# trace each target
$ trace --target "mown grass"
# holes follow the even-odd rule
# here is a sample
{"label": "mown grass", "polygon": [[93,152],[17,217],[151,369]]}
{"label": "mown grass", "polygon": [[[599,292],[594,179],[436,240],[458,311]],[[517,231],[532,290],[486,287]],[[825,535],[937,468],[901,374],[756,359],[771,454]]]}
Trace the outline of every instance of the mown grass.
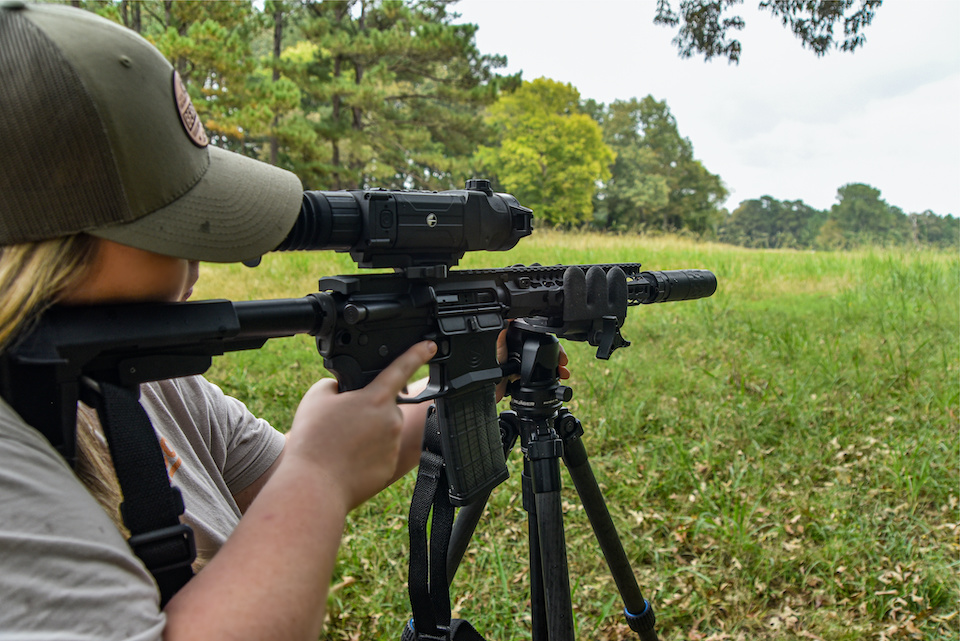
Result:
{"label": "mown grass", "polygon": [[[871,250],[848,253],[760,251],[661,237],[613,236],[539,231],[507,254],[468,254],[462,267],[497,267],[517,263],[643,262],[648,269],[708,268],[719,276],[719,291],[710,299],[632,308],[622,334],[634,343],[605,362],[594,359],[590,346],[567,342],[575,399],[568,405],[586,426],[584,441],[645,596],[656,607],[660,639],[898,639],[955,640],[960,632],[958,561],[960,353],[960,258],[952,253]],[[409,614],[406,591],[406,514],[414,479],[405,478],[350,516],[324,639],[395,639]],[[519,499],[519,459],[513,456],[510,479],[496,490],[453,587],[454,609],[492,640],[529,639],[525,518]],[[324,372],[309,338],[275,341],[260,351],[219,358],[209,376],[281,428],[288,424],[301,390]],[[567,539],[578,639],[635,638],[619,617],[620,602],[568,477],[564,476]],[[269,256],[257,270],[231,266],[206,267],[197,296],[242,299],[299,296],[313,290],[317,276],[358,271],[346,257],[326,252]]]}

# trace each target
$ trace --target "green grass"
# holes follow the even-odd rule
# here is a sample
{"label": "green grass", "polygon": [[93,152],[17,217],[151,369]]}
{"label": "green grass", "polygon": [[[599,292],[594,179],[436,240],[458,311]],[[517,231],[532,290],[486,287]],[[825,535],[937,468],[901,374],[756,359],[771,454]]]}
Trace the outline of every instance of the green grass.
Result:
{"label": "green grass", "polygon": [[[497,267],[517,263],[643,262],[648,269],[707,268],[718,275],[719,290],[711,299],[632,308],[622,333],[633,345],[600,362],[587,345],[567,342],[575,397],[569,406],[586,427],[584,442],[645,596],[655,605],[660,639],[896,639],[955,640],[960,632],[958,565],[960,335],[960,258],[953,253],[874,250],[849,253],[760,251],[660,237],[538,232],[507,254],[468,254],[462,267]],[[346,584],[332,595],[324,639],[395,639],[409,614],[406,591],[406,516],[413,477],[402,480],[351,515],[334,580]],[[510,479],[497,489],[453,587],[454,608],[490,639],[529,639],[525,518],[519,499],[519,459],[515,452]],[[309,338],[274,341],[258,352],[234,354],[218,359],[208,376],[281,428],[288,424],[301,390],[324,372]],[[564,474],[567,539],[578,639],[633,639],[618,614],[621,606],[569,479]],[[328,253],[271,255],[258,270],[229,266],[206,267],[198,296],[246,299],[299,296],[314,290],[317,276],[358,271],[344,256]]]}

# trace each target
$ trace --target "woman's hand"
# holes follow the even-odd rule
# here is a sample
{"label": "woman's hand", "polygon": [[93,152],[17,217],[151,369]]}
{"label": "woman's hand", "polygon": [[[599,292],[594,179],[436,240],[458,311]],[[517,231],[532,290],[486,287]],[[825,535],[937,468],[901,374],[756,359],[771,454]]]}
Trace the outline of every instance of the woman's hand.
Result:
{"label": "woman's hand", "polygon": [[414,373],[436,353],[436,345],[429,340],[415,345],[399,357],[364,388],[338,394],[336,381],[332,379],[321,380],[308,390],[298,408],[288,438],[285,458],[298,458],[304,463],[315,466],[318,473],[327,475],[331,488],[342,491],[347,509],[353,509],[384,488],[394,476],[397,468],[403,430],[403,415],[395,401]]}

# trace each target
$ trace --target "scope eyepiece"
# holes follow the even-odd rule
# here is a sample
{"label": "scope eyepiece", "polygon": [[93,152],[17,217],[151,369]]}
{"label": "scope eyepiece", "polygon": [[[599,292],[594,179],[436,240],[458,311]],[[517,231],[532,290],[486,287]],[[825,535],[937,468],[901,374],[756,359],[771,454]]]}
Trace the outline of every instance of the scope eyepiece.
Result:
{"label": "scope eyepiece", "polygon": [[362,232],[362,223],[355,198],[348,191],[304,191],[301,212],[285,240],[273,251],[327,250],[347,251],[357,242]]}
{"label": "scope eyepiece", "polygon": [[348,252],[361,267],[387,267],[400,268],[416,266],[455,265],[467,250],[505,251],[513,248],[519,240],[532,232],[532,210],[522,206],[512,195],[493,192],[487,180],[473,179],[467,182],[466,189],[435,192],[378,189],[343,191],[305,191],[300,215],[287,237],[274,251],[325,250]]}

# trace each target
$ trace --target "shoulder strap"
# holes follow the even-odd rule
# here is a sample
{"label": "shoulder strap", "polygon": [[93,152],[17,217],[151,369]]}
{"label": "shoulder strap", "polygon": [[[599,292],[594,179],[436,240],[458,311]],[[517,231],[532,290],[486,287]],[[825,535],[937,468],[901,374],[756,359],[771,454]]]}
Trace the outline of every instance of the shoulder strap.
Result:
{"label": "shoulder strap", "polygon": [[[451,622],[451,606],[446,571],[446,557],[452,529],[455,509],[450,502],[442,454],[438,419],[435,406],[431,406],[427,416],[424,444],[408,521],[410,540],[410,555],[408,579],[408,590],[414,616],[403,629],[402,641],[483,641],[483,637],[467,622],[459,619]],[[427,542],[427,525],[432,509],[433,515],[430,531],[429,552]]]}
{"label": "shoulder strap", "polygon": [[179,516],[185,511],[180,490],[171,486],[163,456],[156,434],[147,415],[133,392],[115,385],[84,380],[83,399],[97,410],[106,438],[123,496],[120,515],[131,534],[128,544],[154,577],[160,590],[162,607],[193,575],[191,565],[196,556],[194,537],[191,527],[180,522]]}

